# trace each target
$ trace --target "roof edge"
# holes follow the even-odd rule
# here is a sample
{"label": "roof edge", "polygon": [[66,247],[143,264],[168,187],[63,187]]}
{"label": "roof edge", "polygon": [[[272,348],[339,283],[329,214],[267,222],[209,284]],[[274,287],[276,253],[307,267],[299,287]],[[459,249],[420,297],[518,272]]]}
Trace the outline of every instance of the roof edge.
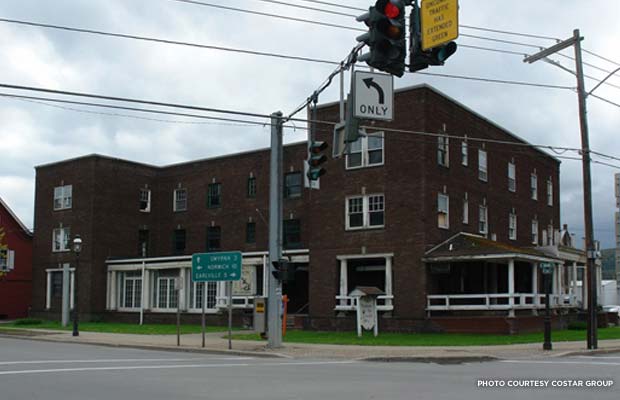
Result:
{"label": "roof edge", "polygon": [[3,201],[1,197],[0,198],[0,205],[7,210],[10,216],[17,222],[20,227],[27,235],[32,237],[33,236],[33,232],[29,229],[26,226],[17,216],[7,204]]}

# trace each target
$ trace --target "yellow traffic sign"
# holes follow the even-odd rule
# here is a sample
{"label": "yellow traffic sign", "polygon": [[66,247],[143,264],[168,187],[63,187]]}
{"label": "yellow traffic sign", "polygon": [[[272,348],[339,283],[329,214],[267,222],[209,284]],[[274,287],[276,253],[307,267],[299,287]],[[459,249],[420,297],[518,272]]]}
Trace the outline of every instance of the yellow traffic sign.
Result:
{"label": "yellow traffic sign", "polygon": [[420,9],[421,21],[422,50],[427,50],[436,47],[453,40],[458,37],[458,0],[422,0]]}

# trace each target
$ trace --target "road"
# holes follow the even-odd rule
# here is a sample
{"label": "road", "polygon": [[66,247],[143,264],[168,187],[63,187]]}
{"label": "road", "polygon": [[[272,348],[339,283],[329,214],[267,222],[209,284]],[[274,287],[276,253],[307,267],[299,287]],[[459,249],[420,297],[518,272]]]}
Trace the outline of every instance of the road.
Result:
{"label": "road", "polygon": [[[117,400],[254,399],[319,399],[323,400],[396,399],[522,399],[525,395],[532,399],[582,399],[586,397],[599,399],[620,399],[620,353],[596,356],[527,360],[510,360],[452,365],[442,365],[431,363],[379,363],[375,362],[261,358],[182,352],[170,352],[34,341],[0,337],[0,400],[40,399],[51,400]],[[526,380],[544,381],[567,384],[579,380],[584,383],[584,387],[571,388],[479,388],[478,380],[502,380],[505,385]],[[603,383],[614,382],[613,387],[603,388],[585,387],[586,382],[594,378]]]}

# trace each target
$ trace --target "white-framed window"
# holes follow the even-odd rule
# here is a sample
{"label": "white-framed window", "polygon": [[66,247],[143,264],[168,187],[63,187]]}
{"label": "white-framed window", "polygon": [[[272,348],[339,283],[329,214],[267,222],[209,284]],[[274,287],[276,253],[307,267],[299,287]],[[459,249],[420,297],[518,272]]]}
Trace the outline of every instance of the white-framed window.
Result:
{"label": "white-framed window", "polygon": [[15,254],[14,250],[6,249],[0,249],[0,271],[6,272],[14,270],[14,266]]}
{"label": "white-framed window", "polygon": [[121,298],[120,304],[121,308],[130,309],[138,309],[141,307],[142,295],[142,275],[141,271],[128,271],[122,273],[121,284]]}
{"label": "white-framed window", "polygon": [[550,177],[547,181],[547,205],[549,206],[553,206],[553,183],[551,178]]}
{"label": "white-framed window", "polygon": [[464,224],[468,224],[469,222],[469,210],[468,193],[465,193],[463,200],[462,217],[462,223]]}
{"label": "white-framed window", "polygon": [[70,238],[70,227],[61,227],[53,229],[53,243],[52,252],[62,252],[70,250],[69,244]]}
{"label": "white-framed window", "polygon": [[62,186],[54,187],[54,210],[58,210],[71,209],[72,207],[72,185],[66,185]]}
{"label": "white-framed window", "polygon": [[531,199],[536,200],[538,199],[537,190],[538,188],[537,175],[535,172],[531,174],[530,181],[530,187]]}
{"label": "white-framed window", "polygon": [[439,193],[438,196],[437,208],[438,222],[438,227],[440,228],[449,229],[449,196],[443,193]]}
{"label": "white-framed window", "polygon": [[149,189],[140,189],[139,198],[139,211],[144,212],[150,212],[151,208],[151,190]]}
{"label": "white-framed window", "polygon": [[372,228],[379,228],[384,227],[384,223],[385,203],[383,194],[375,194],[371,195],[348,197],[345,204],[346,220],[346,230],[350,230]]}
{"label": "white-framed window", "polygon": [[488,210],[486,205],[479,205],[479,233],[486,235],[488,232]]}
{"label": "white-framed window", "polygon": [[190,309],[200,310],[202,309],[203,299],[205,298],[203,292],[203,287],[206,286],[206,297],[205,310],[215,310],[216,308],[217,286],[217,282],[190,282]]}
{"label": "white-framed window", "polygon": [[532,242],[533,244],[538,245],[539,243],[539,232],[538,223],[537,219],[533,219],[532,222],[531,228]]}
{"label": "white-framed window", "polygon": [[547,227],[546,234],[547,238],[546,243],[549,247],[550,246],[554,244],[554,234],[553,225],[551,224],[550,223]]}
{"label": "white-framed window", "polygon": [[156,308],[161,309],[176,309],[178,302],[178,297],[177,292],[175,289],[175,283],[177,277],[162,276],[164,277],[157,277],[156,281],[155,300]]}
{"label": "white-framed window", "polygon": [[514,208],[509,215],[509,224],[508,228],[509,238],[511,240],[517,240],[517,216],[514,210]]}
{"label": "white-framed window", "polygon": [[373,132],[375,133],[370,133],[365,136],[360,136],[357,141],[350,144],[349,154],[346,155],[346,169],[353,169],[366,167],[379,166],[384,164],[384,136],[383,132]]}
{"label": "white-framed window", "polygon": [[468,166],[468,144],[466,140],[463,140],[461,143],[461,162],[463,166]]}
{"label": "white-framed window", "polygon": [[508,190],[512,192],[516,192],[516,167],[514,163],[509,161],[508,166]]}
{"label": "white-framed window", "polygon": [[487,153],[485,150],[479,149],[478,151],[478,155],[479,179],[482,181],[487,182],[488,178],[487,157]]}
{"label": "white-framed window", "polygon": [[187,189],[176,189],[174,190],[173,199],[173,211],[177,212],[182,211],[186,211],[187,209]]}
{"label": "white-framed window", "polygon": [[437,158],[438,164],[445,167],[449,167],[449,138],[446,136],[437,136]]}

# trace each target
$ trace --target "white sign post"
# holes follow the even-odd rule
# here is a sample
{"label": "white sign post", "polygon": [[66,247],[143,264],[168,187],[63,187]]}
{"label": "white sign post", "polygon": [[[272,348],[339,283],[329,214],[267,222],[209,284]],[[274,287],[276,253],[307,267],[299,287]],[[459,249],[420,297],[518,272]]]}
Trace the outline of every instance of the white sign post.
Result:
{"label": "white sign post", "polygon": [[356,71],[354,81],[355,81],[354,90],[354,116],[361,119],[382,120],[392,120],[394,112],[394,102],[393,79],[393,75]]}

